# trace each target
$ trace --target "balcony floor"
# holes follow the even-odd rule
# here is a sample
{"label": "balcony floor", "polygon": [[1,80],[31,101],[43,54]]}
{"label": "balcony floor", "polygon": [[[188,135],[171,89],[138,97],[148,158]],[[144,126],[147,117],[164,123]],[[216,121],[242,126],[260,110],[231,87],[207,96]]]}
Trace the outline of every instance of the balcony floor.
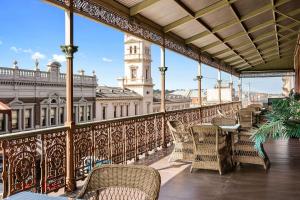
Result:
{"label": "balcony floor", "polygon": [[[271,162],[271,169],[266,173],[262,166],[246,164],[241,165],[234,170],[221,176],[217,171],[201,170],[196,170],[192,173],[189,172],[190,168],[190,164],[177,162],[172,165],[168,164],[168,156],[171,152],[172,148],[168,148],[165,150],[161,150],[156,153],[149,155],[146,159],[142,159],[135,164],[149,165],[159,170],[162,178],[162,183],[159,200],[246,200],[290,200],[299,199],[300,195],[300,142],[297,138],[286,141],[281,140],[268,143],[264,146]],[[63,191],[49,195],[58,196],[62,195]],[[78,182],[79,189],[84,182]]]}
{"label": "balcony floor", "polygon": [[[221,176],[216,171],[201,170],[195,171],[192,173],[189,172],[189,165],[181,172],[180,172],[162,186],[159,200],[177,200],[181,199],[198,200],[240,200],[250,199],[261,200],[277,200],[299,199],[300,195],[300,189],[299,191],[300,181],[300,141],[297,139],[292,139],[288,141],[278,141],[269,143],[265,145],[265,149],[271,161],[271,167],[268,173],[265,172],[262,166],[249,165],[244,164],[233,171]],[[167,169],[159,169],[162,174],[162,179],[164,180],[163,174]]]}

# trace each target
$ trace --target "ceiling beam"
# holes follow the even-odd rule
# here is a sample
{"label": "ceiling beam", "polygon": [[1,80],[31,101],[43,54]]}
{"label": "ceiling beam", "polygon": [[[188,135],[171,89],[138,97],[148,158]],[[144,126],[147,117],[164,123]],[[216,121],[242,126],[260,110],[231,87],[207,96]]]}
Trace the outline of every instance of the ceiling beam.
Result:
{"label": "ceiling beam", "polygon": [[300,23],[300,21],[287,14],[285,14],[276,9],[274,9],[275,12],[281,15],[294,21],[298,23],[299,25]]}
{"label": "ceiling beam", "polygon": [[[222,8],[228,4],[228,2],[227,0],[222,0],[218,2],[202,9],[196,12],[191,16],[191,15],[186,16],[167,25],[163,28],[164,32],[166,33],[181,25],[186,23],[192,20],[197,19],[203,16],[213,12]],[[233,3],[237,0],[230,0],[229,2],[232,3]],[[176,3],[178,3],[177,1]]]}
{"label": "ceiling beam", "polygon": [[145,0],[141,2],[130,8],[130,16],[132,16],[136,15],[141,12],[145,9],[160,1],[161,0]]}
{"label": "ceiling beam", "polygon": [[[276,19],[276,14],[274,10],[275,9],[272,9],[272,13],[273,19],[275,23],[274,28],[276,35],[275,33],[276,37],[277,45],[278,48],[277,48],[279,59],[280,57],[280,49],[279,42],[278,33]],[[271,0],[271,3],[274,7],[274,0]]]}
{"label": "ceiling beam", "polygon": [[262,61],[264,61],[263,56],[262,58],[261,54],[257,48],[256,44],[253,41],[253,40],[249,34],[248,30],[247,29],[241,20],[237,13],[237,12],[232,5],[229,5],[229,7],[233,13],[237,21],[238,19],[243,30],[246,34],[246,35],[250,42],[256,50],[260,57],[261,57]]}
{"label": "ceiling beam", "polygon": [[[216,38],[218,39],[220,43],[224,43],[223,44],[237,55],[246,62],[247,62],[237,51],[233,49],[230,45],[226,44],[222,38],[216,34],[212,33],[211,28],[209,27],[199,19],[197,19],[197,22],[207,30],[205,31],[207,31],[211,34]],[[191,12],[191,10],[186,6],[178,0],[175,0],[175,1],[177,4],[178,5],[184,10],[188,13],[190,14]],[[229,2],[226,0],[227,4]]]}

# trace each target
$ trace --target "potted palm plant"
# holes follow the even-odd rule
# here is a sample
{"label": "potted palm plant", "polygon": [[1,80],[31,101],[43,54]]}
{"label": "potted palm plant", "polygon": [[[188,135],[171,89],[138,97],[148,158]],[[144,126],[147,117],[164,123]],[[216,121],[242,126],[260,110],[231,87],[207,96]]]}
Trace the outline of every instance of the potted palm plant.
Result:
{"label": "potted palm plant", "polygon": [[266,114],[267,118],[267,123],[266,123],[259,127],[258,131],[252,136],[253,141],[255,142],[255,146],[261,154],[260,146],[269,139],[292,138],[296,137],[300,139],[300,101],[299,103],[300,96],[299,94],[295,94],[292,90],[288,98],[278,100],[273,102],[272,106],[272,110]]}

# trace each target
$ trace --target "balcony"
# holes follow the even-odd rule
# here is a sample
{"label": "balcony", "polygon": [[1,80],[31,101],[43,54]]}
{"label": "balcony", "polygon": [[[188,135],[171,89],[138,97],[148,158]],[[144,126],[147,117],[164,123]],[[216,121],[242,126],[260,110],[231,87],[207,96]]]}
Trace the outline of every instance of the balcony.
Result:
{"label": "balcony", "polygon": [[[148,162],[147,157],[151,154],[156,154],[160,155],[164,148],[171,145],[172,141],[170,134],[166,126],[166,120],[179,120],[186,124],[196,124],[210,122],[211,119],[217,115],[217,109],[221,109],[229,113],[237,110],[241,107],[241,102],[234,102],[217,105],[186,109],[133,117],[76,125],[73,131],[74,135],[73,151],[72,155],[76,181],[83,180],[90,171],[92,167],[100,163],[126,164],[139,161],[141,157],[146,157],[143,162]],[[3,196],[9,196],[24,190],[30,190],[36,192],[48,193],[57,191],[66,186],[66,174],[67,154],[71,152],[67,150],[67,137],[68,127],[58,127],[10,134],[0,136],[2,148],[3,162],[2,183],[3,181]]]}
{"label": "balcony", "polygon": [[[236,167],[234,171],[221,176],[209,171],[204,170],[200,173],[189,173],[189,163],[177,163],[171,165],[166,161],[174,145],[166,123],[171,120],[178,120],[188,127],[192,125],[211,122],[220,109],[229,115],[239,110],[244,102],[235,102],[223,103],[221,92],[222,85],[221,72],[228,73],[231,78],[229,91],[233,92],[232,76],[239,77],[238,92],[240,101],[243,97],[241,79],[249,76],[254,77],[280,76],[291,72],[295,77],[294,92],[300,94],[300,71],[299,0],[270,0],[259,1],[247,0],[239,1],[233,0],[213,2],[207,1],[166,1],[148,0],[140,1],[118,0],[113,1],[101,0],[43,0],[65,11],[65,46],[61,47],[66,59],[66,74],[57,75],[57,71],[40,73],[40,71],[0,68],[0,75],[14,81],[16,76],[21,82],[46,80],[66,85],[66,126],[0,135],[2,158],[2,174],[3,198],[25,191],[48,194],[52,196],[74,195],[93,167],[106,163],[121,164],[138,164],[149,165],[159,170],[162,180],[160,199],[295,199],[299,198],[299,140],[293,139],[267,142],[265,146],[272,162],[272,169],[267,173],[260,167],[244,164]],[[73,75],[73,57],[78,48],[73,44],[74,32],[73,13],[112,27],[160,46],[161,58],[159,67],[161,84],[160,112],[132,117],[79,124],[74,124],[73,109],[73,86],[85,83],[95,86],[97,81],[95,76]],[[166,49],[176,52],[198,62],[198,72],[195,76],[198,86],[197,103],[200,107],[170,111],[166,111],[166,75],[168,67],[166,63]],[[218,70],[217,87],[214,96],[219,104],[215,105],[203,106],[201,64],[206,64]],[[127,60],[143,60],[141,55],[124,55]],[[134,83],[122,78],[123,85]],[[147,79],[152,83],[140,85],[153,86],[152,79]],[[144,79],[136,79],[144,83],[149,83]],[[247,99],[251,101],[250,92]],[[161,12],[169,9],[172,12]]]}

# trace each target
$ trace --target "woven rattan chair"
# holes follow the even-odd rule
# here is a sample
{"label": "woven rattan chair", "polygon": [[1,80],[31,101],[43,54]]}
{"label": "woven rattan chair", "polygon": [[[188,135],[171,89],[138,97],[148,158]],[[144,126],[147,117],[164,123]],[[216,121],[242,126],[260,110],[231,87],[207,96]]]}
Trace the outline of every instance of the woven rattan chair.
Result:
{"label": "woven rattan chair", "polygon": [[185,128],[183,124],[179,121],[168,121],[167,124],[169,128],[171,134],[173,138],[174,146],[173,152],[171,154],[169,158],[169,162],[176,161],[176,160],[187,161],[191,162],[193,159],[193,141],[191,136],[189,132],[185,130]]}
{"label": "woven rattan chair", "polygon": [[263,106],[260,104],[251,104],[246,107],[250,108],[254,108],[256,111],[260,111],[261,110]]}
{"label": "woven rattan chair", "polygon": [[266,171],[267,170],[268,170],[270,166],[270,162],[268,157],[262,145],[261,146],[262,151],[262,155],[260,155],[254,146],[254,142],[252,141],[251,137],[256,130],[254,129],[250,129],[252,130],[244,131],[240,132],[238,142],[234,144],[233,160],[237,163],[242,163],[255,164],[262,165]]}
{"label": "woven rattan chair", "polygon": [[94,168],[87,178],[85,184],[81,190],[76,198],[93,200],[97,199],[106,200],[157,200],[159,195],[161,180],[159,172],[151,167],[138,165],[104,165],[100,167]]}
{"label": "woven rattan chair", "polygon": [[255,117],[253,111],[250,109],[241,109],[238,114],[239,118],[239,122],[241,126],[242,129],[248,129],[252,128],[252,127],[255,123]]}
{"label": "woven rattan chair", "polygon": [[218,126],[210,125],[201,125],[197,126],[194,126],[190,128],[193,137],[194,145],[194,159],[191,166],[191,173],[195,169],[204,169],[217,170],[221,174],[223,174],[225,167],[227,161],[228,153],[226,145],[226,134]]}
{"label": "woven rattan chair", "polygon": [[220,109],[218,109],[217,112],[220,117],[229,118],[235,119],[237,122],[238,118],[237,113],[236,111],[232,109],[230,112],[226,113],[222,110]]}

